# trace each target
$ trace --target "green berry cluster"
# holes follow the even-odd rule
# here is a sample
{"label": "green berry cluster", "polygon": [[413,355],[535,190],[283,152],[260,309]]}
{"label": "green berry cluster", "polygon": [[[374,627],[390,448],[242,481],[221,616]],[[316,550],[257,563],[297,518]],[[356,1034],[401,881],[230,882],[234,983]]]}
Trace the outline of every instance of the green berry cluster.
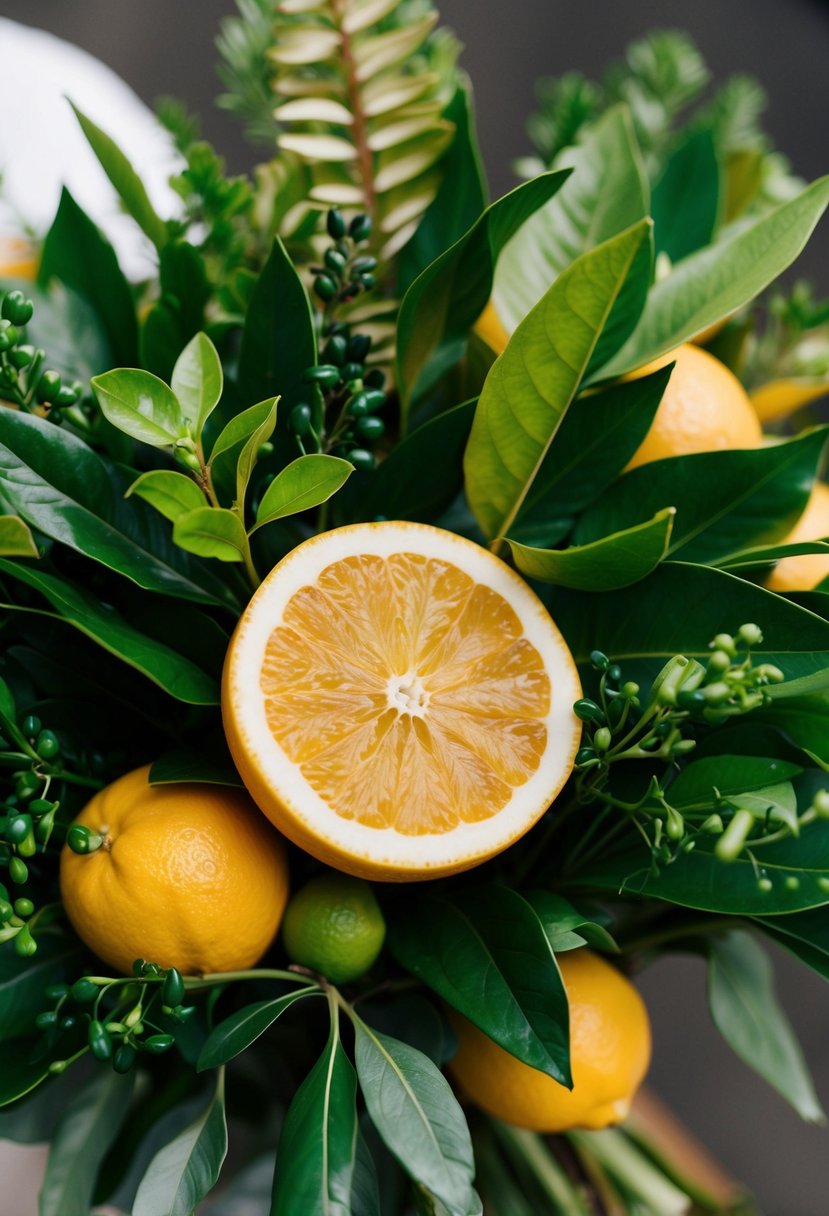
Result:
{"label": "green berry cluster", "polygon": [[324,252],[323,265],[311,267],[311,272],[314,277],[314,293],[326,305],[352,301],[360,294],[374,288],[376,284],[374,272],[377,267],[377,259],[360,252],[359,247],[369,240],[372,228],[371,218],[364,214],[355,215],[348,224],[340,211],[335,208],[329,211],[327,217],[327,231],[333,242]]}
{"label": "green berry cluster", "polygon": [[78,382],[68,385],[63,383],[59,372],[46,368],[46,352],[27,343],[25,330],[34,313],[33,303],[19,290],[12,290],[3,295],[0,305],[0,396],[27,411],[52,412],[56,420],[62,420],[61,411],[76,405],[80,399],[83,386]]}

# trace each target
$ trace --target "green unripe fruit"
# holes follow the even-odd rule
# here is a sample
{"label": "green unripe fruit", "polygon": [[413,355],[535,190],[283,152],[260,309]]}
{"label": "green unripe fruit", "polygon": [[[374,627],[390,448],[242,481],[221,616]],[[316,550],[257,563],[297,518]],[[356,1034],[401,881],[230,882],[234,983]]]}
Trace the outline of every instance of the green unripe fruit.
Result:
{"label": "green unripe fruit", "polygon": [[385,424],[381,419],[370,416],[365,416],[358,419],[357,420],[355,429],[360,438],[367,441],[378,439],[384,434],[385,428]]}
{"label": "green unripe fruit", "polygon": [[612,737],[610,728],[603,726],[595,731],[593,738],[593,743],[596,750],[600,752],[607,751],[611,745],[612,741]]}
{"label": "green unripe fruit", "polygon": [[162,988],[162,1004],[172,1007],[179,1005],[183,999],[185,994],[185,987],[181,973],[176,968],[172,968],[167,971]]}
{"label": "green unripe fruit", "polygon": [[33,822],[30,814],[21,814],[10,819],[6,828],[6,840],[11,844],[20,845],[32,831]]}
{"label": "green unripe fruit", "polygon": [[34,904],[29,898],[20,897],[14,903],[14,911],[17,916],[23,918],[31,916],[34,911]]}
{"label": "green unripe fruit", "polygon": [[316,366],[307,368],[303,373],[302,380],[307,383],[315,383],[324,388],[334,387],[339,382],[341,375],[339,368],[332,364],[321,364]]}
{"label": "green unripe fruit", "polygon": [[346,235],[346,224],[343,216],[340,210],[336,208],[332,208],[327,212],[326,225],[329,236],[334,240],[340,240]]}
{"label": "green unripe fruit", "polygon": [[27,715],[22,722],[22,732],[29,740],[33,741],[40,731],[42,726],[40,719],[35,715]]}
{"label": "green unripe fruit", "polygon": [[53,403],[62,386],[61,377],[55,370],[47,370],[41,377],[38,383],[37,390],[37,397],[39,401],[46,403]]}
{"label": "green unripe fruit", "polygon": [[70,994],[73,1000],[81,1004],[86,1004],[95,1000],[98,995],[99,990],[98,986],[87,978],[81,978],[74,983],[70,990]]}
{"label": "green unripe fruit", "polygon": [[601,725],[605,724],[605,714],[599,705],[591,700],[586,698],[581,698],[574,704],[573,709],[575,714],[581,721],[597,723]]}
{"label": "green unripe fruit", "polygon": [[577,753],[575,759],[575,766],[580,767],[598,759],[597,755],[593,749],[588,747],[583,747]]}
{"label": "green unripe fruit", "polygon": [[755,646],[761,644],[763,640],[763,636],[759,626],[753,623],[748,623],[741,625],[738,631],[738,637],[748,646]]}
{"label": "green unripe fruit", "polygon": [[365,881],[341,874],[327,873],[311,881],[294,896],[288,906],[283,923],[283,935],[286,951],[294,962],[326,976],[332,983],[345,983],[358,978],[371,968],[380,953],[385,937],[385,922],[371,887]]}
{"label": "green unripe fruit", "polygon": [[57,1022],[57,1014],[53,1011],[48,1011],[38,1014],[35,1020],[36,1028],[42,1031],[47,1030],[54,1026]]}
{"label": "green unripe fruit", "polygon": [[137,1054],[135,1047],[130,1044],[124,1043],[116,1051],[113,1058],[113,1067],[116,1072],[120,1074],[124,1074],[130,1071],[135,1062]]}
{"label": "green unripe fruit", "polygon": [[19,957],[31,957],[37,950],[37,944],[26,925],[18,933],[14,940],[14,948]]}
{"label": "green unripe fruit", "polygon": [[33,306],[31,301],[27,300],[23,292],[19,290],[12,290],[4,297],[0,314],[4,320],[10,321],[11,325],[21,327],[27,325],[33,314]]}
{"label": "green unripe fruit", "polygon": [[369,216],[362,214],[353,218],[349,225],[349,234],[355,242],[361,242],[365,240],[370,236],[372,229],[372,222]]}
{"label": "green unripe fruit", "polygon": [[103,1023],[94,1018],[89,1024],[88,1033],[88,1044],[93,1055],[100,1061],[106,1061],[112,1058],[112,1042],[109,1034]]}
{"label": "green unripe fruit", "polygon": [[58,739],[54,732],[50,730],[42,730],[37,737],[35,748],[41,758],[46,759],[51,759],[58,755],[60,751],[60,744]]}
{"label": "green unripe fruit", "polygon": [[335,281],[328,275],[318,275],[314,280],[313,288],[316,295],[325,302],[332,300],[338,290]]}
{"label": "green unripe fruit", "polygon": [[100,834],[80,824],[72,824],[67,833],[66,842],[69,848],[74,852],[81,855],[92,853],[101,847],[104,842]]}
{"label": "green unripe fruit", "polygon": [[146,1038],[143,1042],[144,1047],[150,1054],[162,1054],[172,1047],[175,1041],[174,1036],[169,1034],[156,1034]]}
{"label": "green unripe fruit", "polygon": [[23,860],[20,857],[14,856],[9,859],[9,874],[11,879],[16,885],[24,885],[28,879],[29,873],[28,868]]}
{"label": "green unripe fruit", "polygon": [[825,790],[820,790],[815,795],[813,799],[812,805],[818,817],[824,819],[829,819],[829,791]]}
{"label": "green unripe fruit", "polygon": [[297,437],[303,437],[310,431],[312,419],[312,411],[311,406],[306,403],[300,403],[293,408],[290,415],[290,425],[292,430]]}
{"label": "green unripe fruit", "polygon": [[348,454],[348,458],[356,469],[367,471],[373,470],[375,466],[375,459],[373,453],[365,449],[359,448],[355,448]]}

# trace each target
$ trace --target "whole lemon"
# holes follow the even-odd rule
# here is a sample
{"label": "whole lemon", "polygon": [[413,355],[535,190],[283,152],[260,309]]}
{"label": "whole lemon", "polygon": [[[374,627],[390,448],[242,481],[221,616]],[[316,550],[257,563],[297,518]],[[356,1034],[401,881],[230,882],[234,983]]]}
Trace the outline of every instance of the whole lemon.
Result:
{"label": "whole lemon", "polygon": [[334,983],[344,983],[363,975],[375,962],[385,939],[385,921],[373,892],[368,882],[339,873],[329,873],[313,879],[291,899],[284,918],[283,937],[287,953],[293,961],[322,974]]}
{"label": "whole lemon", "polygon": [[203,784],[149,785],[149,766],[126,774],[96,794],[74,822],[103,837],[102,847],[82,855],[65,846],[60,865],[61,894],[69,918],[79,936],[96,955],[122,973],[129,973],[138,956],[189,975],[238,970],[252,966],[269,946],[279,927],[288,895],[288,869],[282,840],[244,792],[225,787]]}
{"label": "whole lemon", "polygon": [[631,1101],[647,1070],[651,1053],[651,1031],[646,1007],[632,983],[598,955],[584,948],[557,956],[569,1000],[571,1069],[574,1085],[571,1090],[513,1057],[460,1015],[452,1014],[460,1048],[448,1067],[466,1095],[489,1114],[520,1127],[546,1133],[560,1132],[579,1127],[597,1130],[626,1118]]}
{"label": "whole lemon", "polygon": [[[811,590],[829,576],[829,555],[815,554],[805,554],[786,558],[780,561],[766,583],[770,589],[780,592]],[[780,543],[796,543],[823,539],[829,537],[829,486],[821,482],[816,482],[804,511],[791,533]]]}

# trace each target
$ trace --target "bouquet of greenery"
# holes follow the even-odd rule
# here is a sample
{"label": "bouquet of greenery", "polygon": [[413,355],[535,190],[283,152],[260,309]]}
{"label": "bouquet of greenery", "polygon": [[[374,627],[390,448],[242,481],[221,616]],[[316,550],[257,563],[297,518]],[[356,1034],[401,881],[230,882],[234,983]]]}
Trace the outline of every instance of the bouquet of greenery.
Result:
{"label": "bouquet of greenery", "polygon": [[754,1211],[749,1198],[694,1176],[633,1099],[651,1055],[647,1012],[629,977],[667,950],[696,951],[708,959],[711,1017],[730,1045],[809,1121],[823,1118],[806,1065],[773,991],[766,939],[829,979],[829,489],[819,481],[827,433],[809,404],[829,386],[829,309],[800,284],[785,295],[772,286],[800,252],[829,201],[829,179],[801,184],[762,131],[759,86],[737,77],[710,96],[705,65],[684,35],[657,32],[634,44],[600,84],[573,74],[542,84],[521,185],[489,203],[477,152],[469,86],[429,0],[243,0],[219,38],[227,104],[271,150],[251,178],[232,178],[178,105],[159,108],[182,156],[179,215],[156,214],[126,148],[78,112],[89,144],[157,256],[157,274],[130,284],[105,237],[66,190],[28,282],[9,267],[0,287],[0,578],[3,594],[0,849],[0,1135],[22,1142],[51,1140],[41,1216],[86,1216],[95,1204],[141,1216],[270,1212],[275,1216],[443,1216]]}

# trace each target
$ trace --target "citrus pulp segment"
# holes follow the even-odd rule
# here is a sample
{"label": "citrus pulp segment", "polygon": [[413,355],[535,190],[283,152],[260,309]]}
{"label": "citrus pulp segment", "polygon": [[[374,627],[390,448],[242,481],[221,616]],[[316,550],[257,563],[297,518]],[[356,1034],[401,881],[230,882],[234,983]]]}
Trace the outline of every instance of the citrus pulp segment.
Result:
{"label": "citrus pulp segment", "polygon": [[570,774],[581,731],[571,707],[580,694],[577,671],[566,644],[540,601],[515,572],[485,549],[457,535],[423,524],[385,522],[344,527],[306,541],[280,562],[257,591],[236,629],[225,664],[222,703],[226,734],[237,768],[254,799],[286,836],[330,865],[360,876],[402,881],[461,871],[494,855],[526,832],[545,811]]}

